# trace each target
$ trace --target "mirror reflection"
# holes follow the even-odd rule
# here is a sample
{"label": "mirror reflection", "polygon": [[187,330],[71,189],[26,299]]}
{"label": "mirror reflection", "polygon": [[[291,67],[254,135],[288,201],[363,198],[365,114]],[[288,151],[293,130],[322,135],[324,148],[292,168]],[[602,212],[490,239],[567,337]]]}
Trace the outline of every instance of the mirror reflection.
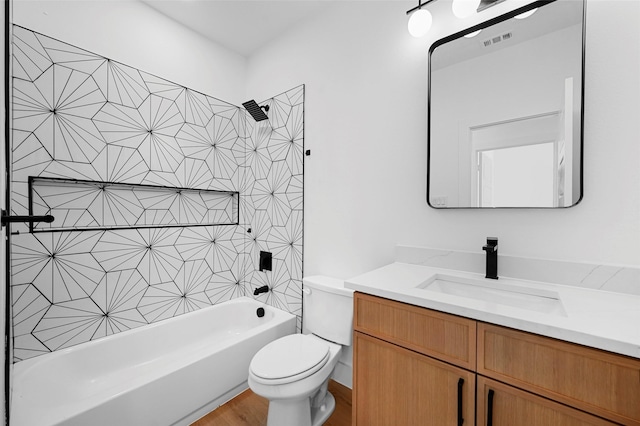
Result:
{"label": "mirror reflection", "polygon": [[431,47],[429,57],[429,151],[428,204],[437,208],[470,208],[523,207],[552,208],[569,207],[579,202],[582,195],[582,109],[583,99],[584,1],[559,0],[551,2],[539,2],[473,28],[438,41]]}

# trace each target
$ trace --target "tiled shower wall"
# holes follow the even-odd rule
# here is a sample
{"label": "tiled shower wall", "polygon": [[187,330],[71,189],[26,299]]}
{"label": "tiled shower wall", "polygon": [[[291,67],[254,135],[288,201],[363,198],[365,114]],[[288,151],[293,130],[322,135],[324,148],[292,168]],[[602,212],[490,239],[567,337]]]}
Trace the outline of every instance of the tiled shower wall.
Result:
{"label": "tiled shower wall", "polygon": [[[65,185],[49,193],[48,203],[56,206],[56,232],[41,228],[32,234],[26,225],[12,225],[11,268],[11,292],[15,362],[155,322],[245,295],[253,297],[253,288],[267,284],[273,291],[256,298],[285,310],[301,317],[303,181],[303,85],[264,102],[270,106],[269,120],[257,123],[241,108],[15,25],[13,30],[11,211],[17,215],[29,214],[29,177],[65,179]],[[211,205],[212,199],[178,188],[239,192],[239,205]],[[140,196],[141,191],[112,191],[100,183],[161,186],[157,197]],[[256,266],[260,250],[273,252],[273,272],[259,272]],[[234,211],[232,225],[207,225],[221,222],[217,211]],[[91,182],[74,188],[73,180]]]}

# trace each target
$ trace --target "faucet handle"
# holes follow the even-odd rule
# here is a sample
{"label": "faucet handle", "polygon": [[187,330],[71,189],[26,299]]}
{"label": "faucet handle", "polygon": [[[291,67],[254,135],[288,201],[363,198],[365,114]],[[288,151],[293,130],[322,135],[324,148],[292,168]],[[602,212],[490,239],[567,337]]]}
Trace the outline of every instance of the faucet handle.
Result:
{"label": "faucet handle", "polygon": [[497,251],[498,243],[498,238],[496,237],[487,237],[487,244],[483,246],[483,250],[487,251],[488,252],[495,252]]}

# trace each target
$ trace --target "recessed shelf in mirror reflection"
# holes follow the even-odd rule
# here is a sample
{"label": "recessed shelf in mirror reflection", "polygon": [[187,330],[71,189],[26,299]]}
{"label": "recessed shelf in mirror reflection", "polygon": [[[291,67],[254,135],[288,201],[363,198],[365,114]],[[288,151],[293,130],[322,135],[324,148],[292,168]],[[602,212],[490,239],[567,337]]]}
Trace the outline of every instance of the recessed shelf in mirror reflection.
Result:
{"label": "recessed shelf in mirror reflection", "polygon": [[[536,2],[435,42],[429,50],[428,141],[428,173],[427,200],[430,206],[437,208],[565,208],[577,204],[582,198],[582,163],[584,68],[584,29],[585,5],[583,0],[557,0]],[[536,12],[522,20],[515,17],[537,8]],[[476,37],[464,37],[481,29]]]}

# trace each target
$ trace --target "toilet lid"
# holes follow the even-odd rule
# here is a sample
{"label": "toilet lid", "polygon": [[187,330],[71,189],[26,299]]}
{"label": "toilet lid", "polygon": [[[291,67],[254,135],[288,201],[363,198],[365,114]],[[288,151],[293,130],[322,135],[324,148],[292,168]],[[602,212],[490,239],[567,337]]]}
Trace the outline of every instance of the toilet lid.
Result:
{"label": "toilet lid", "polygon": [[295,379],[299,380],[314,373],[324,366],[329,358],[329,346],[321,340],[300,334],[292,334],[276,340],[263,347],[254,357],[250,364],[251,371],[255,376],[267,380],[273,380],[298,377]]}

